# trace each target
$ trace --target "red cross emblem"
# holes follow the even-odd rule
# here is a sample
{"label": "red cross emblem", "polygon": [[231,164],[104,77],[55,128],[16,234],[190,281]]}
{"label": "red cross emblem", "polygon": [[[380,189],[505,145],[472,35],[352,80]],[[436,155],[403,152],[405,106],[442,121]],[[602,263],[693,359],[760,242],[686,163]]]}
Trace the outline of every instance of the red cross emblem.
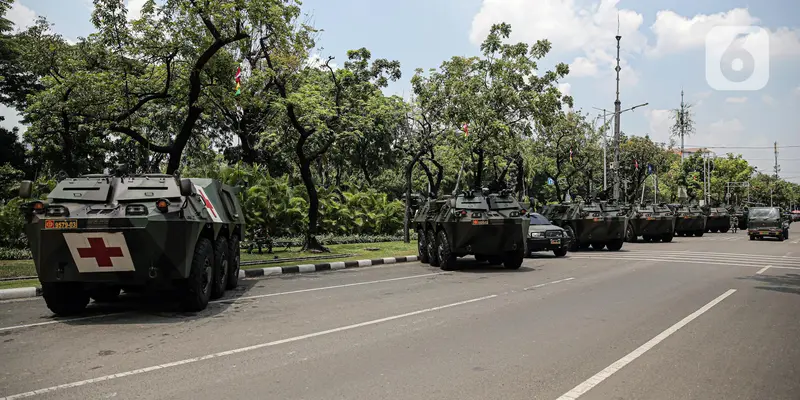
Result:
{"label": "red cross emblem", "polygon": [[99,267],[113,267],[112,257],[123,257],[123,250],[119,247],[106,247],[103,238],[87,238],[90,248],[77,248],[78,253],[81,258],[94,258],[96,261]]}
{"label": "red cross emblem", "polygon": [[215,209],[213,205],[209,200],[205,194],[204,191],[199,191],[199,193],[204,202],[206,209],[207,207],[212,214],[214,218],[218,217],[216,213]]}

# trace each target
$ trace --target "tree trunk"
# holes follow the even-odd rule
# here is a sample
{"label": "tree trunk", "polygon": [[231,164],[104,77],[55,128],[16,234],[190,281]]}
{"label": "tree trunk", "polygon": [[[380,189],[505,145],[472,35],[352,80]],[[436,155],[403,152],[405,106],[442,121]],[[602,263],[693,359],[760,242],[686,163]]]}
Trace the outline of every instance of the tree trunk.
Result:
{"label": "tree trunk", "polygon": [[405,170],[405,182],[406,188],[404,220],[404,243],[410,243],[410,223],[412,180],[413,167],[416,162],[416,158],[412,158],[412,160],[406,165]]}
{"label": "tree trunk", "polygon": [[476,151],[478,155],[478,159],[477,163],[474,183],[473,188],[479,190],[482,186],[482,175],[484,163],[484,153],[483,149],[479,149]]}
{"label": "tree trunk", "polygon": [[316,189],[311,170],[311,160],[306,160],[301,157],[300,168],[300,172],[301,178],[308,193],[309,200],[308,225],[305,236],[305,243],[302,250],[306,251],[325,252],[331,251],[325,247],[316,239],[319,213],[319,202],[318,193]]}
{"label": "tree trunk", "polygon": [[517,171],[515,190],[516,193],[520,196],[520,200],[522,200],[522,197],[525,196],[524,189],[524,166],[522,158],[518,156],[515,160],[516,167]]}

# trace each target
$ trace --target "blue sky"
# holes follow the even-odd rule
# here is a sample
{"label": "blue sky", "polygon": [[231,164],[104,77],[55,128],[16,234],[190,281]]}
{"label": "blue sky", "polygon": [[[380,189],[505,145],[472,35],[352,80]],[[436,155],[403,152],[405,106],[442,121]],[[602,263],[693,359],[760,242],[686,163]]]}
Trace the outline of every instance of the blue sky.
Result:
{"label": "blue sky", "polygon": [[[563,90],[574,96],[576,108],[598,115],[593,107],[613,109],[615,85],[613,68],[617,22],[619,16],[622,45],[621,101],[624,108],[646,102],[650,105],[622,115],[622,130],[631,135],[649,134],[657,141],[669,141],[669,109],[679,106],[681,87],[685,90],[687,102],[694,104],[698,132],[686,141],[688,146],[769,146],[778,141],[781,175],[800,183],[800,148],[784,148],[780,146],[800,145],[800,71],[800,4],[795,0],[764,0],[752,3],[738,0],[673,1],[497,0],[409,0],[392,2],[372,0],[305,0],[302,9],[313,17],[314,25],[324,30],[319,44],[321,57],[332,55],[341,61],[348,49],[367,47],[375,57],[397,59],[403,66],[403,79],[389,87],[390,93],[409,94],[409,80],[415,68],[432,68],[453,55],[477,55],[480,41],[492,23],[503,21],[512,23],[513,40],[530,42],[546,38],[553,42],[553,51],[541,65],[542,70],[562,61],[571,65],[571,75],[561,82]],[[752,91],[716,91],[706,82],[704,46],[708,30],[718,25],[757,25],[767,30],[769,41],[769,82],[763,89]],[[73,40],[92,31],[89,16],[92,8],[90,0],[18,0],[9,17],[19,23],[27,24],[37,15],[45,15],[60,33]],[[740,152],[761,170],[772,170],[772,149],[718,149],[717,153]],[[5,126],[17,123],[11,110],[0,110],[7,119]],[[126,0],[130,9],[138,8],[144,0]]]}

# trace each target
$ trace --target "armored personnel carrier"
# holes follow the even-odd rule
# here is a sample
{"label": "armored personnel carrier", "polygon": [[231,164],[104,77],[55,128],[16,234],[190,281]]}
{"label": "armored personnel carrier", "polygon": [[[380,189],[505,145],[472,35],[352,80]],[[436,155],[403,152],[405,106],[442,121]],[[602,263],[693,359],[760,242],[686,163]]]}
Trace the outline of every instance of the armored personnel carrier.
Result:
{"label": "armored personnel carrier", "polygon": [[529,223],[525,210],[508,191],[504,190],[497,193],[491,193],[485,189],[463,191],[457,195],[428,200],[421,204],[413,220],[413,224],[418,236],[418,248],[420,260],[433,266],[438,266],[444,270],[455,270],[457,266],[457,258],[473,254],[478,261],[488,261],[493,264],[503,264],[506,269],[519,269],[526,254],[525,246]]}
{"label": "armored personnel carrier", "polygon": [[[188,311],[204,310],[210,299],[221,297],[226,289],[236,288],[239,276],[239,243],[246,222],[234,188],[210,179],[181,179],[177,176],[156,174],[123,176],[119,174],[96,174],[61,180],[46,199],[27,202],[22,207],[26,224],[25,229],[45,301],[49,309],[59,316],[80,313],[90,301],[112,301],[120,294],[120,290],[167,289],[176,292],[184,309]],[[20,197],[31,198],[32,182],[26,181],[21,184]]]}
{"label": "armored personnel carrier", "polygon": [[719,232],[725,233],[730,230],[731,220],[731,216],[727,209],[722,207],[711,207],[704,209],[707,218],[706,227],[706,232],[720,233]]}
{"label": "armored personnel carrier", "polygon": [[700,207],[693,205],[671,204],[667,206],[675,213],[675,236],[702,236],[705,232],[706,220],[706,216]]}
{"label": "armored personnel carrier", "polygon": [[540,213],[551,221],[553,225],[562,227],[572,239],[570,251],[576,251],[580,249],[586,249],[590,246],[597,250],[607,247],[611,251],[617,251],[622,249],[627,220],[624,212],[619,205],[612,203],[589,202],[589,203],[580,202],[566,203],[544,206]]}
{"label": "armored personnel carrier", "polygon": [[648,205],[628,206],[628,224],[626,230],[625,240],[629,242],[636,242],[641,235],[645,242],[671,242],[674,236],[675,224],[675,214],[664,204],[646,204]]}

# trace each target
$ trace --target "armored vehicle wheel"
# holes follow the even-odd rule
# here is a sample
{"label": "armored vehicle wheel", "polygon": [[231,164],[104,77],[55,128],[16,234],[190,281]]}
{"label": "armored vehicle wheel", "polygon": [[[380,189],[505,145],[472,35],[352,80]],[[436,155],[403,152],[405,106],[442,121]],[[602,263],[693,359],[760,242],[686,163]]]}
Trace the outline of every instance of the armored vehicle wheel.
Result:
{"label": "armored vehicle wheel", "polygon": [[625,240],[629,242],[635,242],[637,241],[637,237],[634,232],[632,226],[628,225],[627,229],[626,230]]}
{"label": "armored vehicle wheel", "polygon": [[722,233],[726,233],[731,229],[728,227],[724,228],[722,228],[721,231]]}
{"label": "armored vehicle wheel", "polygon": [[58,316],[68,316],[77,314],[83,311],[89,302],[90,298],[89,294],[83,287],[82,283],[70,282],[42,282],[42,295],[49,309]]}
{"label": "armored vehicle wheel", "polygon": [[562,257],[566,256],[567,252],[567,249],[565,248],[559,248],[561,249],[556,249],[553,251],[556,258],[557,257]]}
{"label": "armored vehicle wheel", "polygon": [[235,289],[238,285],[240,266],[240,241],[238,236],[234,234],[228,242],[228,273],[226,285],[226,289],[229,290]]}
{"label": "armored vehicle wheel", "polygon": [[425,233],[422,229],[417,231],[418,241],[418,249],[419,261],[422,263],[427,264],[429,261],[428,247]]}
{"label": "armored vehicle wheel", "polygon": [[784,234],[782,233],[777,237],[778,241],[783,242],[785,239]]}
{"label": "armored vehicle wheel", "polygon": [[601,250],[607,245],[604,243],[591,243],[591,245],[592,249],[597,250]]}
{"label": "armored vehicle wheel", "polygon": [[455,256],[451,251],[449,242],[447,238],[446,232],[441,229],[438,235],[437,246],[437,254],[440,268],[445,271],[449,271],[456,270],[456,264],[457,260]]}
{"label": "armored vehicle wheel", "polygon": [[121,287],[112,285],[107,285],[105,286],[101,286],[91,289],[89,292],[90,297],[96,302],[112,302],[118,300],[121,291]]}
{"label": "armored vehicle wheel", "polygon": [[487,260],[490,265],[501,265],[503,262],[503,258],[499,256],[491,256],[487,257]]}
{"label": "armored vehicle wheel", "polygon": [[520,268],[524,260],[525,255],[525,251],[523,247],[523,249],[514,250],[506,253],[504,258],[503,263],[505,269],[510,269],[515,270]]}
{"label": "armored vehicle wheel", "polygon": [[437,246],[436,236],[433,230],[428,230],[426,235],[426,239],[428,250],[429,265],[433,266],[439,266],[439,262]]}
{"label": "armored vehicle wheel", "polygon": [[214,277],[210,299],[217,299],[223,296],[227,285],[229,268],[228,245],[228,241],[224,236],[220,235],[215,242],[214,251],[214,265],[213,267]]}
{"label": "armored vehicle wheel", "polygon": [[651,242],[652,238],[648,235],[643,235],[643,242],[648,243],[646,242]]}
{"label": "armored vehicle wheel", "polygon": [[486,262],[489,260],[487,256],[483,255],[475,255],[475,260],[478,262]]}
{"label": "armored vehicle wheel", "polygon": [[661,236],[651,236],[651,238],[650,238],[653,243],[657,243],[660,242],[661,238]]}
{"label": "armored vehicle wheel", "polygon": [[666,243],[668,243],[672,242],[673,238],[673,234],[670,232],[671,233],[664,234],[661,238],[662,241]]}
{"label": "armored vehicle wheel", "polygon": [[788,240],[789,238],[789,231],[787,230],[785,231],[784,232],[784,239]]}
{"label": "armored vehicle wheel", "polygon": [[200,238],[196,244],[191,266],[189,277],[181,282],[181,304],[184,310],[189,311],[203,311],[207,306],[211,295],[214,278],[214,260],[211,240],[204,238]]}
{"label": "armored vehicle wheel", "polygon": [[755,240],[755,236],[751,235],[750,235],[749,239],[751,240]]}
{"label": "armored vehicle wheel", "polygon": [[590,248],[590,243],[579,243],[578,248],[581,250],[586,250]]}
{"label": "armored vehicle wheel", "polygon": [[608,251],[619,251],[623,246],[624,241],[620,239],[616,239],[611,241],[607,244]]}
{"label": "armored vehicle wheel", "polygon": [[700,237],[701,237],[705,234],[704,233],[702,230],[700,231],[695,232],[695,236]]}

